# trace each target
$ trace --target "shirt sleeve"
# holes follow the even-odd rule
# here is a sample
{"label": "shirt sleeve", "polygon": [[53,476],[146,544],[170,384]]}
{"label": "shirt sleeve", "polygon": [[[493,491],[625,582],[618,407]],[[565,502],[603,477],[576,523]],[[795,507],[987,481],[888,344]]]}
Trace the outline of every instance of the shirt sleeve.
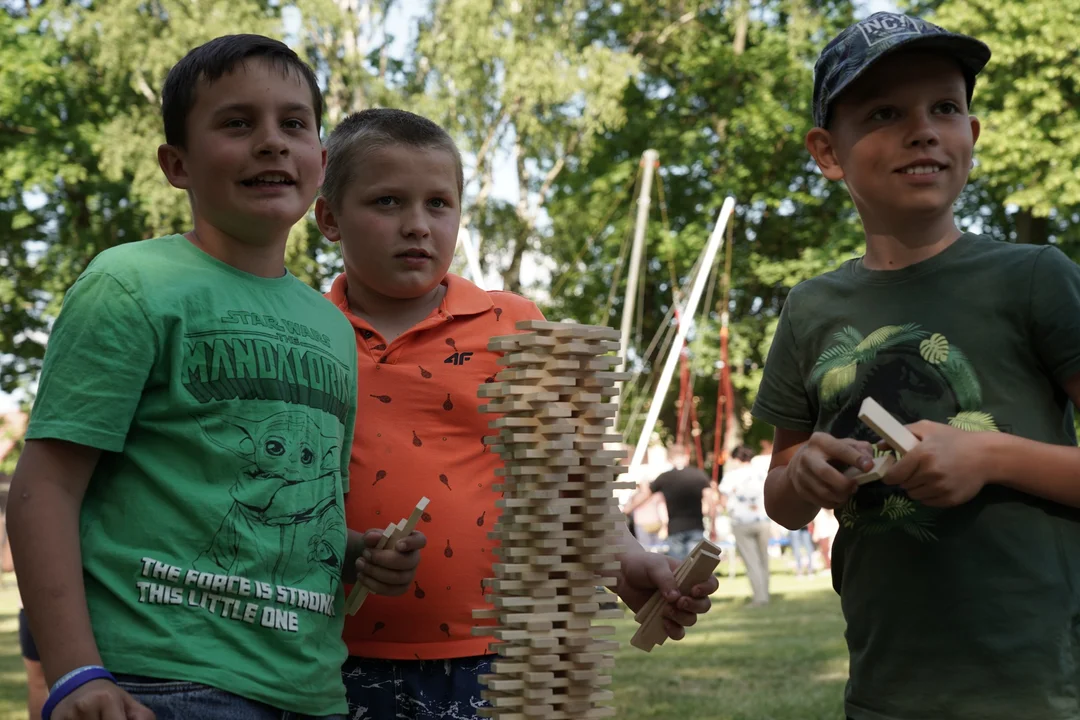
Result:
{"label": "shirt sleeve", "polygon": [[790,295],[781,312],[777,328],[767,357],[763,375],[752,411],[753,416],[776,427],[797,431],[812,432],[816,424],[816,407],[804,383],[798,359],[798,349],[791,323],[792,299]]}
{"label": "shirt sleeve", "polygon": [[651,493],[657,493],[662,492],[664,487],[667,483],[671,471],[667,471],[657,476],[649,485]]}
{"label": "shirt sleeve", "polygon": [[118,279],[105,272],[89,272],[80,277],[68,292],[49,338],[26,439],[59,439],[111,452],[122,450],[156,357],[159,340],[152,324],[131,291]]}
{"label": "shirt sleeve", "polygon": [[1034,346],[1040,359],[1050,374],[1058,383],[1062,383],[1080,371],[1080,267],[1055,246],[1047,246],[1040,251],[1034,264],[1031,289],[1030,320],[1032,325]]}

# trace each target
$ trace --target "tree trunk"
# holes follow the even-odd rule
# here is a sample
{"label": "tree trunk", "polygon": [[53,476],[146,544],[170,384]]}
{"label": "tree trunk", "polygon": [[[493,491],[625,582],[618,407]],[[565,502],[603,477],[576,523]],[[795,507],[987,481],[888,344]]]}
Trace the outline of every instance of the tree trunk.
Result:
{"label": "tree trunk", "polygon": [[739,0],[734,7],[734,28],[733,53],[737,56],[741,56],[745,50],[749,26],[749,3],[745,0]]}
{"label": "tree trunk", "polygon": [[521,232],[512,242],[510,263],[502,273],[505,289],[511,292],[520,293],[521,289],[520,273],[523,256],[529,245],[529,241],[535,231],[535,217],[531,211],[528,195],[529,192],[524,152],[520,141],[520,137],[515,130],[514,153],[519,196],[516,206],[516,214],[520,222]]}
{"label": "tree trunk", "polygon": [[516,239],[513,243],[512,254],[510,263],[506,269],[502,272],[502,276],[505,289],[511,292],[521,294],[522,290],[520,277],[522,260],[524,253],[527,248],[527,242],[521,239]]}

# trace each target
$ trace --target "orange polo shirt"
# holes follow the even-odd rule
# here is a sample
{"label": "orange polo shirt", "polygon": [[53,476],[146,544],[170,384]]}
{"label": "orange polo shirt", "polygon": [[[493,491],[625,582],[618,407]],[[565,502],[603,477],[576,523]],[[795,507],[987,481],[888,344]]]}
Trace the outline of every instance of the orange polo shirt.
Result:
{"label": "orange polo shirt", "polygon": [[359,531],[381,528],[408,516],[422,496],[431,501],[418,527],[428,538],[412,591],[398,597],[368,596],[358,614],[346,618],[344,634],[350,655],[384,659],[446,659],[487,654],[490,638],[472,638],[473,609],[491,607],[484,599],[482,580],[492,575],[494,541],[488,537],[497,515],[497,494],[490,488],[503,461],[481,442],[495,416],[479,412],[478,387],[496,376],[500,354],[486,349],[491,337],[514,333],[517,321],[544,317],[534,303],[510,292],[485,291],[463,278],[449,273],[443,283],[448,287],[440,307],[388,345],[367,322],[351,313],[346,297],[347,281],[344,273],[336,278],[327,297],[344,312],[356,330],[358,353],[358,406],[350,468],[351,490],[345,500],[347,527]]}

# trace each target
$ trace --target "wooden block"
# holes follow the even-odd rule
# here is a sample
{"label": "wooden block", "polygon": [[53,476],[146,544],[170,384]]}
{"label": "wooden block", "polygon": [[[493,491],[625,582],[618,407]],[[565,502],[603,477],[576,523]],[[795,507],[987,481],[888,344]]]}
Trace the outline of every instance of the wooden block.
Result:
{"label": "wooden block", "polygon": [[569,323],[565,324],[560,322],[537,320],[524,320],[516,323],[515,327],[520,330],[527,331],[550,331],[565,327],[572,327]]}
{"label": "wooden block", "polygon": [[[422,497],[413,510],[409,517],[398,522],[390,525],[383,531],[383,535],[376,546],[377,551],[384,549],[389,545],[403,539],[413,532],[430,502],[427,497]],[[355,615],[370,592],[369,588],[358,582],[353,588],[345,603],[345,611],[350,615]]]}
{"label": "wooden block", "polygon": [[892,454],[878,456],[874,460],[874,464],[870,471],[860,472],[857,467],[852,467],[845,471],[845,476],[853,479],[860,485],[862,485],[882,479],[890,468],[897,462]]}
{"label": "wooden block", "polygon": [[[663,602],[661,593],[655,592],[635,615],[635,620],[642,624]],[[676,570],[675,575],[676,583],[678,586],[691,566],[690,558],[702,551],[703,547],[702,543],[699,543],[684,560]]]}
{"label": "wooden block", "polygon": [[[696,585],[707,580],[712,574],[719,561],[721,553],[720,548],[704,539],[682,563],[677,571],[677,584],[681,593],[687,593]],[[656,644],[662,644],[662,638],[658,638],[658,634],[662,632],[662,613],[664,601],[658,591],[653,597],[659,598],[658,602],[652,609],[631,640],[631,645],[649,653]]]}
{"label": "wooden block", "polygon": [[[370,590],[359,582],[353,586],[352,591],[346,600],[344,608],[348,614],[353,615],[357,612]],[[382,536],[378,542],[375,549],[380,550],[385,548],[394,532],[399,527],[399,523],[391,523],[383,532]]]}
{"label": "wooden block", "polygon": [[902,424],[897,420],[872,398],[866,397],[861,405],[858,418],[872,429],[900,455],[910,452],[918,443],[918,439]]}

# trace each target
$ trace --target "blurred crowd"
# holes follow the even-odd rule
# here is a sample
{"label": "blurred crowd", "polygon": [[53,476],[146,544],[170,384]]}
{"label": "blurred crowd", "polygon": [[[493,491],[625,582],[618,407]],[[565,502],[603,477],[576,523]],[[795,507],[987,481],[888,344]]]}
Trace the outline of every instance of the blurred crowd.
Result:
{"label": "blurred crowd", "polygon": [[735,557],[744,567],[753,591],[751,605],[766,605],[769,601],[769,576],[780,567],[802,578],[831,570],[832,544],[840,525],[831,510],[822,509],[812,523],[801,529],[789,531],[767,517],[764,506],[764,486],[771,462],[772,442],[765,440],[756,451],[747,446],[739,446],[728,457],[714,482],[699,464],[692,463],[688,449],[682,446],[654,444],[648,448],[645,461],[625,476],[636,488],[619,492],[618,501],[634,534],[647,549],[683,559],[703,537],[723,548],[729,574],[736,574]]}

